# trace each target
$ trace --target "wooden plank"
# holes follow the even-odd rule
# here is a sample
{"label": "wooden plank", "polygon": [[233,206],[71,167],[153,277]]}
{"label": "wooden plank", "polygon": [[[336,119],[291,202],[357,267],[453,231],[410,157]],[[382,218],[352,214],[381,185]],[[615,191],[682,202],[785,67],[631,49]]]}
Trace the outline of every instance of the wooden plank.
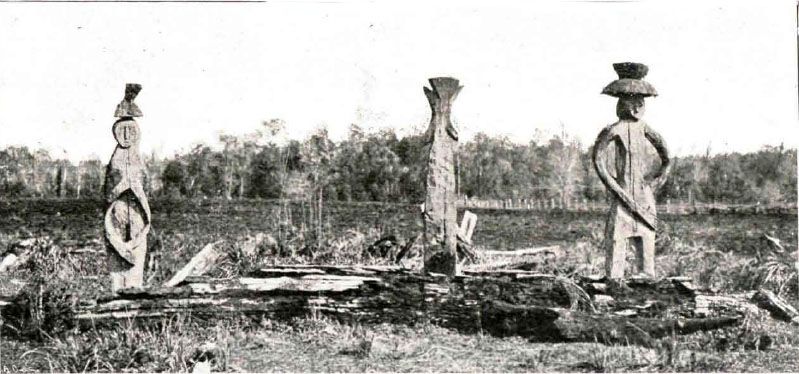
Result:
{"label": "wooden plank", "polygon": [[473,235],[476,225],[477,219],[477,215],[467,210],[466,209],[463,216],[458,235],[467,243],[472,243],[471,239]]}
{"label": "wooden plank", "polygon": [[547,260],[546,255],[550,255],[559,256],[561,252],[559,246],[548,246],[550,247],[530,248],[508,251],[485,250],[480,252],[480,261],[474,264],[470,265],[464,267],[464,271],[479,271],[486,272],[523,267],[541,263]]}
{"label": "wooden plank", "polygon": [[222,254],[214,248],[219,242],[208,244],[189,261],[183,268],[164,284],[165,287],[172,287],[176,286],[185,280],[189,276],[194,276],[201,275],[210,270],[217,260],[221,257]]}
{"label": "wooden plank", "polygon": [[543,254],[551,254],[560,255],[561,251],[560,246],[556,245],[544,247],[526,248],[507,251],[489,250],[485,250],[478,252],[483,255],[490,256],[497,256],[501,257],[518,256],[536,255]]}

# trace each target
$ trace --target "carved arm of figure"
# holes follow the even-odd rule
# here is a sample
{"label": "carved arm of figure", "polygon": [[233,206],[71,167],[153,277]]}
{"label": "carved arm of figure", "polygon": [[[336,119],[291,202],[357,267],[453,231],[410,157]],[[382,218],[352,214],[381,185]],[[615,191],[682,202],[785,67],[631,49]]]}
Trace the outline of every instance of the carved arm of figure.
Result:
{"label": "carved arm of figure", "polygon": [[115,200],[117,196],[114,192],[115,181],[122,179],[118,172],[114,170],[110,164],[106,166],[105,179],[102,189],[103,196],[105,200],[106,206],[111,203]]}
{"label": "carved arm of figure", "polygon": [[646,137],[655,148],[661,160],[661,166],[657,171],[646,177],[650,184],[653,191],[656,191],[664,185],[671,169],[671,163],[667,146],[662,136],[647,125],[644,129]]}
{"label": "carved arm of figure", "polygon": [[657,218],[650,214],[645,214],[639,206],[608,172],[607,167],[607,148],[614,135],[611,127],[609,126],[601,131],[593,147],[592,158],[592,162],[599,177],[602,182],[610,191],[614,197],[636,217],[649,227],[654,230],[657,224]]}

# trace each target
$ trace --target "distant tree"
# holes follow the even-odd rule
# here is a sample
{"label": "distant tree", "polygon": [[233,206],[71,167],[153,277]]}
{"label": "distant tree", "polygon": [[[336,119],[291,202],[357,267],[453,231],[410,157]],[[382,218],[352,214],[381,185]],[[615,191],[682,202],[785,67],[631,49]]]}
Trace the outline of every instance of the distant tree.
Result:
{"label": "distant tree", "polygon": [[336,191],[332,198],[345,201],[360,200],[365,200],[367,199],[364,187],[359,179],[363,165],[360,164],[361,156],[364,150],[365,136],[363,129],[352,123],[348,138],[340,143],[334,161],[334,187]]}
{"label": "distant tree", "polygon": [[424,184],[426,161],[424,150],[424,140],[422,134],[417,134],[404,137],[393,145],[393,151],[399,159],[401,171],[399,181],[402,190],[401,194],[406,201],[416,202],[423,201],[424,197]]}
{"label": "distant tree", "polygon": [[286,166],[282,150],[278,147],[274,145],[268,145],[260,148],[258,152],[254,154],[250,163],[248,196],[252,197],[267,198],[281,198],[284,190],[286,177]]}
{"label": "distant tree", "polygon": [[485,198],[501,198],[506,197],[510,178],[509,174],[513,172],[513,164],[510,149],[510,140],[505,137],[494,138],[479,132],[472,141],[467,143],[462,147],[459,155],[460,159],[461,191],[468,196],[477,196]]}
{"label": "distant tree", "polygon": [[326,128],[321,128],[314,133],[302,144],[301,153],[303,168],[307,179],[311,184],[311,194],[309,204],[311,208],[311,225],[315,230],[316,245],[318,249],[323,245],[324,239],[324,229],[323,211],[325,196],[331,196],[335,194],[335,189],[331,183],[334,179],[335,175],[335,170],[333,167],[333,161],[335,157],[335,145],[329,138],[328,133]]}
{"label": "distant tree", "polygon": [[218,152],[214,152],[208,145],[196,145],[186,157],[188,180],[187,192],[189,197],[216,197],[221,196],[224,188],[224,177],[225,163],[224,156]]}
{"label": "distant tree", "polygon": [[[397,201],[419,202],[423,200],[427,160],[424,135],[414,134],[399,138],[393,130],[367,131],[352,124],[348,138],[336,144],[323,128],[302,141],[287,138],[285,131],[286,124],[277,118],[263,122],[253,133],[238,136],[220,135],[220,151],[203,144],[196,145],[189,152],[162,159],[152,154],[144,158],[148,177],[146,188],[152,196],[191,197],[242,197],[307,199],[316,225],[320,224],[324,200]],[[457,158],[458,187],[461,194],[477,198],[543,198],[604,200],[608,195],[597,177],[590,160],[590,150],[584,150],[578,141],[563,131],[552,139],[545,140],[540,136],[526,144],[517,144],[502,136],[492,136],[482,133],[462,143]],[[674,157],[671,175],[657,195],[659,201],[667,199],[730,203],[797,203],[797,151],[780,146],[766,146],[756,152],[711,155],[710,148],[702,155]],[[0,198],[9,199],[24,197],[91,197],[99,195],[105,168],[97,157],[74,164],[63,158],[53,158],[46,150],[11,146],[0,150]]]}
{"label": "distant tree", "polygon": [[[285,123],[277,118],[262,123],[262,128],[258,130],[258,145],[252,149],[253,153],[249,168],[249,191],[246,196],[266,198],[283,198],[287,191],[292,189],[289,183],[291,172],[301,172],[302,167],[300,150],[301,146],[297,140],[287,140],[284,133]],[[285,143],[281,146],[278,142]]]}
{"label": "distant tree", "polygon": [[79,161],[77,174],[78,177],[76,183],[76,197],[95,197],[100,196],[104,177],[104,166],[99,159],[91,159],[87,160]]}
{"label": "distant tree", "polygon": [[163,195],[170,197],[189,196],[189,180],[187,166],[181,159],[176,157],[176,158],[167,161],[162,174],[161,179],[163,183]]}
{"label": "distant tree", "polygon": [[146,179],[144,188],[150,195],[157,196],[164,193],[164,183],[163,178],[164,169],[168,160],[160,158],[153,152],[148,156],[144,156],[144,163]]}
{"label": "distant tree", "polygon": [[355,181],[363,186],[368,200],[377,201],[395,201],[401,198],[402,191],[400,184],[404,170],[399,157],[393,150],[398,140],[393,132],[384,130],[377,133],[369,134],[365,139],[362,151],[356,161],[361,165],[358,177]]}
{"label": "distant tree", "polygon": [[784,146],[780,145],[776,147],[766,146],[757,152],[743,155],[741,157],[741,167],[759,202],[772,203],[790,201],[796,201],[796,150],[785,150]]}
{"label": "distant tree", "polygon": [[683,158],[685,157],[673,157],[671,173],[663,186],[657,193],[657,198],[662,201],[666,199],[687,200],[689,196],[697,196],[701,195],[702,191],[699,187],[699,181],[694,179],[695,171],[697,167],[697,159],[693,157]]}
{"label": "distant tree", "polygon": [[67,196],[67,183],[69,172],[68,161],[64,160],[58,160],[56,167],[56,175],[54,183],[54,188],[56,191],[56,197],[63,198]]}
{"label": "distant tree", "polygon": [[28,192],[29,181],[26,174],[26,169],[31,170],[35,162],[34,156],[30,152],[27,147],[8,147],[0,152],[0,172],[2,176],[2,184],[0,184],[0,195],[12,198],[25,196]]}
{"label": "distant tree", "polygon": [[550,140],[545,150],[547,167],[548,172],[542,181],[549,190],[551,196],[559,199],[564,202],[573,198],[577,194],[581,177],[580,173],[582,169],[580,164],[581,156],[581,145],[576,139],[569,136],[564,130],[561,134]]}
{"label": "distant tree", "polygon": [[590,147],[588,150],[580,155],[580,172],[581,176],[580,189],[580,193],[581,197],[591,201],[602,201],[608,197],[606,189],[600,180],[595,170],[591,157],[592,150]]}
{"label": "distant tree", "polygon": [[712,158],[709,165],[707,181],[702,189],[704,197],[710,201],[723,202],[752,202],[754,197],[749,188],[750,185],[741,167],[740,158],[740,154],[736,153],[718,155]]}
{"label": "distant tree", "polygon": [[246,182],[249,178],[252,170],[250,165],[254,156],[258,149],[257,142],[260,135],[257,133],[240,136],[226,135],[224,134],[219,137],[224,146],[222,153],[224,160],[224,166],[223,177],[225,184],[224,195],[226,199],[231,199],[235,186],[237,191],[237,197],[242,198],[245,194]]}

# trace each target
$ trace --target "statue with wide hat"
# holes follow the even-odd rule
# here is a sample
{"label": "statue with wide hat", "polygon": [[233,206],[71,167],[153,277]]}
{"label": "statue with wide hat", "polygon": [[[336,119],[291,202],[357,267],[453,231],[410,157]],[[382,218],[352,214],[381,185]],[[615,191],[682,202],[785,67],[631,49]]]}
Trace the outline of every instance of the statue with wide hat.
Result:
{"label": "statue with wide hat", "polygon": [[[610,278],[623,278],[626,265],[626,251],[631,248],[636,253],[638,271],[648,276],[655,277],[655,236],[657,224],[655,193],[664,183],[670,170],[669,154],[664,139],[642,120],[645,109],[645,98],[659,95],[654,87],[643,79],[648,72],[648,66],[639,63],[625,62],[612,64],[619,78],[606,86],[601,93],[618,98],[616,110],[618,121],[604,128],[598,136],[593,148],[592,161],[599,178],[612,195],[612,201],[606,223],[604,247],[606,254],[606,275]],[[647,174],[646,154],[648,146],[653,146],[662,161],[655,173]],[[607,167],[612,164],[611,172]]]}

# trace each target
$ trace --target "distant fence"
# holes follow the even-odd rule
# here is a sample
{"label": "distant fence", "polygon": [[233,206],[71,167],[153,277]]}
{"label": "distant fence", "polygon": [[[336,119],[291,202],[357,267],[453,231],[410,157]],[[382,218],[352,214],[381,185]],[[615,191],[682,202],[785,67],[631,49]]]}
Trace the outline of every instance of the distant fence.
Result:
{"label": "distant fence", "polygon": [[[589,201],[585,199],[571,199],[563,200],[554,199],[495,199],[491,200],[463,199],[457,201],[458,207],[476,209],[493,209],[516,210],[586,212],[603,212],[609,210],[609,204],[605,202]],[[668,200],[664,203],[658,204],[657,209],[658,213],[671,214],[737,213],[754,214],[797,214],[797,204],[738,204],[686,202],[673,202]]]}

